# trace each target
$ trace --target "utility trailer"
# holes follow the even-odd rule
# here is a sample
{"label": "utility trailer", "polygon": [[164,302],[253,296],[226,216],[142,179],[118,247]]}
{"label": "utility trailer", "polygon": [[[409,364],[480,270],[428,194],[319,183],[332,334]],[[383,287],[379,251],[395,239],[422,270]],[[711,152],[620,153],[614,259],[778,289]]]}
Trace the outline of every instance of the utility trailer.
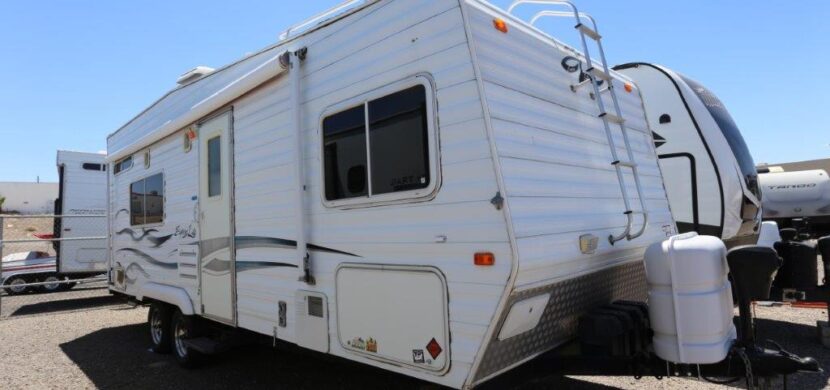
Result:
{"label": "utility trailer", "polygon": [[730,246],[756,243],[760,231],[761,215],[761,191],[753,159],[738,127],[722,102],[707,88],[690,78],[664,66],[641,62],[617,65],[614,69],[631,78],[640,88],[658,156],[671,208],[680,233],[692,231],[722,238]]}
{"label": "utility trailer", "polygon": [[[646,247],[676,233],[638,87],[607,67],[600,45],[598,62],[588,57],[588,42],[600,43],[596,27],[578,23],[577,32],[586,44],[580,53],[510,13],[478,0],[412,1],[352,1],[286,31],[278,43],[218,70],[200,66],[179,78],[179,85],[108,137],[110,260],[110,291],[151,306],[148,317],[154,351],[172,352],[183,366],[195,365],[203,354],[219,350],[235,331],[250,331],[287,343],[455,388],[471,388],[575,339],[579,318],[592,310],[619,300],[645,301],[646,289],[643,255]],[[568,16],[579,22],[587,17],[573,9]],[[569,6],[566,1],[519,1]],[[538,15],[560,17],[563,12],[543,11]]]}

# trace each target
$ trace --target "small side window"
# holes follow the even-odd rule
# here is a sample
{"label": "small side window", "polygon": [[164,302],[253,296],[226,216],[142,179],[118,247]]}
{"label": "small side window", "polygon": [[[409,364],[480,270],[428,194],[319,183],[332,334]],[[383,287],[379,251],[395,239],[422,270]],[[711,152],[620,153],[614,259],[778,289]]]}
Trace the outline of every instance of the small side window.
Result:
{"label": "small side window", "polygon": [[144,166],[145,168],[149,168],[151,164],[151,154],[149,149],[144,152]]}
{"label": "small side window", "polygon": [[98,171],[103,171],[102,164],[92,163],[83,163],[81,167],[85,170]]}
{"label": "small side window", "polygon": [[134,165],[133,164],[132,156],[131,156],[117,162],[114,164],[113,173],[117,174],[130,168]]}
{"label": "small side window", "polygon": [[207,148],[208,190],[208,197],[220,196],[222,192],[221,173],[221,136],[217,136],[207,140]]}

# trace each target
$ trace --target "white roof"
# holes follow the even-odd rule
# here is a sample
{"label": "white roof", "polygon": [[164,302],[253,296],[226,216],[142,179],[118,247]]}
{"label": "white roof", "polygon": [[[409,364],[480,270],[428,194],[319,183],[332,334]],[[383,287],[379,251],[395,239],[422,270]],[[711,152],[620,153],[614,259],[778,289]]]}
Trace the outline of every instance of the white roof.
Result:
{"label": "white roof", "polygon": [[284,71],[280,65],[278,58],[282,53],[275,47],[263,51],[245,58],[222,69],[216,71],[196,81],[173,89],[141,113],[108,137],[109,161],[119,160],[175,132],[207,115],[250,90]]}

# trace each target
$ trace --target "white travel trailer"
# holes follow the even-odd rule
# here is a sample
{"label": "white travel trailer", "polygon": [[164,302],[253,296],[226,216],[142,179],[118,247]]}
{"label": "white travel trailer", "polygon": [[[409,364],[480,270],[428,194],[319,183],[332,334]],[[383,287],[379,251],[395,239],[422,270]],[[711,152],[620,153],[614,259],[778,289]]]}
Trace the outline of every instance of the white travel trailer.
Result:
{"label": "white travel trailer", "polygon": [[57,151],[57,165],[59,176],[59,188],[58,197],[55,201],[55,215],[66,216],[55,220],[53,237],[58,238],[70,238],[101,237],[101,239],[56,241],[55,248],[57,255],[57,272],[65,276],[79,277],[105,273],[108,269],[107,252],[108,241],[102,238],[107,236],[107,225],[105,217],[107,208],[107,187],[106,158],[105,154],[68,151]]}
{"label": "white travel trailer", "polygon": [[[185,365],[205,350],[196,322],[216,323],[252,331],[303,347],[453,387],[477,385],[573,338],[578,318],[588,310],[621,299],[645,300],[644,249],[676,232],[638,87],[507,12],[477,0],[352,2],[286,32],[277,44],[216,70],[201,67],[179,79],[182,83],[108,137],[111,291],[151,305],[149,320],[155,350],[172,350]],[[592,29],[579,29],[590,38]]]}
{"label": "white travel trailer", "polygon": [[646,63],[631,63],[617,66],[613,69],[633,79],[640,89],[659,159],[660,165],[673,214],[680,232],[693,231],[722,238],[730,245],[755,243],[759,233],[761,217],[761,191],[758,185],[755,164],[739,130],[723,103],[709,90],[692,79],[663,66]]}
{"label": "white travel trailer", "polygon": [[808,220],[810,229],[819,235],[830,233],[830,178],[825,170],[813,170],[763,173],[759,174],[759,181],[764,192],[763,209],[764,219],[777,222],[780,227],[793,227],[792,220],[797,218]]}

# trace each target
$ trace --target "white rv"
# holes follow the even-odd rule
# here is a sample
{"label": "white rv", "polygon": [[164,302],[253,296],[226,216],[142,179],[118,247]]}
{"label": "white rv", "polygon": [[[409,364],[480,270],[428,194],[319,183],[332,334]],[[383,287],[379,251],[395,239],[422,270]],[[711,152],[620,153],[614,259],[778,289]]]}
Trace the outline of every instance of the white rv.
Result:
{"label": "white rv", "polygon": [[594,62],[509,13],[477,0],[414,1],[385,0],[352,2],[287,31],[276,44],[217,70],[201,67],[180,78],[180,84],[108,137],[111,291],[151,305],[149,320],[155,350],[171,350],[187,365],[204,349],[201,322],[245,329],[303,347],[456,388],[477,385],[573,338],[578,318],[588,310],[618,299],[645,300],[644,249],[676,232],[639,89],[599,62]]}
{"label": "white rv", "polygon": [[771,171],[759,174],[759,180],[764,193],[764,219],[777,222],[780,227],[793,227],[792,220],[797,218],[808,220],[811,231],[817,235],[830,234],[830,178],[825,170],[818,169],[802,171],[776,172]]}
{"label": "white rv", "polygon": [[613,68],[634,80],[641,92],[664,178],[666,189],[674,217],[681,232],[695,231],[701,234],[720,237],[732,245],[756,242],[760,227],[761,192],[753,159],[737,126],[724,105],[712,92],[692,79],[663,66],[646,63],[630,63]]}
{"label": "white rv", "polygon": [[107,240],[103,239],[108,234],[105,216],[107,208],[107,187],[106,158],[105,154],[68,151],[57,151],[57,165],[59,176],[59,190],[58,197],[55,201],[55,215],[64,217],[54,219],[54,238],[72,238],[101,237],[102,239],[55,241],[55,248],[57,255],[57,272],[63,276],[81,277],[105,273],[108,267],[107,254]]}

